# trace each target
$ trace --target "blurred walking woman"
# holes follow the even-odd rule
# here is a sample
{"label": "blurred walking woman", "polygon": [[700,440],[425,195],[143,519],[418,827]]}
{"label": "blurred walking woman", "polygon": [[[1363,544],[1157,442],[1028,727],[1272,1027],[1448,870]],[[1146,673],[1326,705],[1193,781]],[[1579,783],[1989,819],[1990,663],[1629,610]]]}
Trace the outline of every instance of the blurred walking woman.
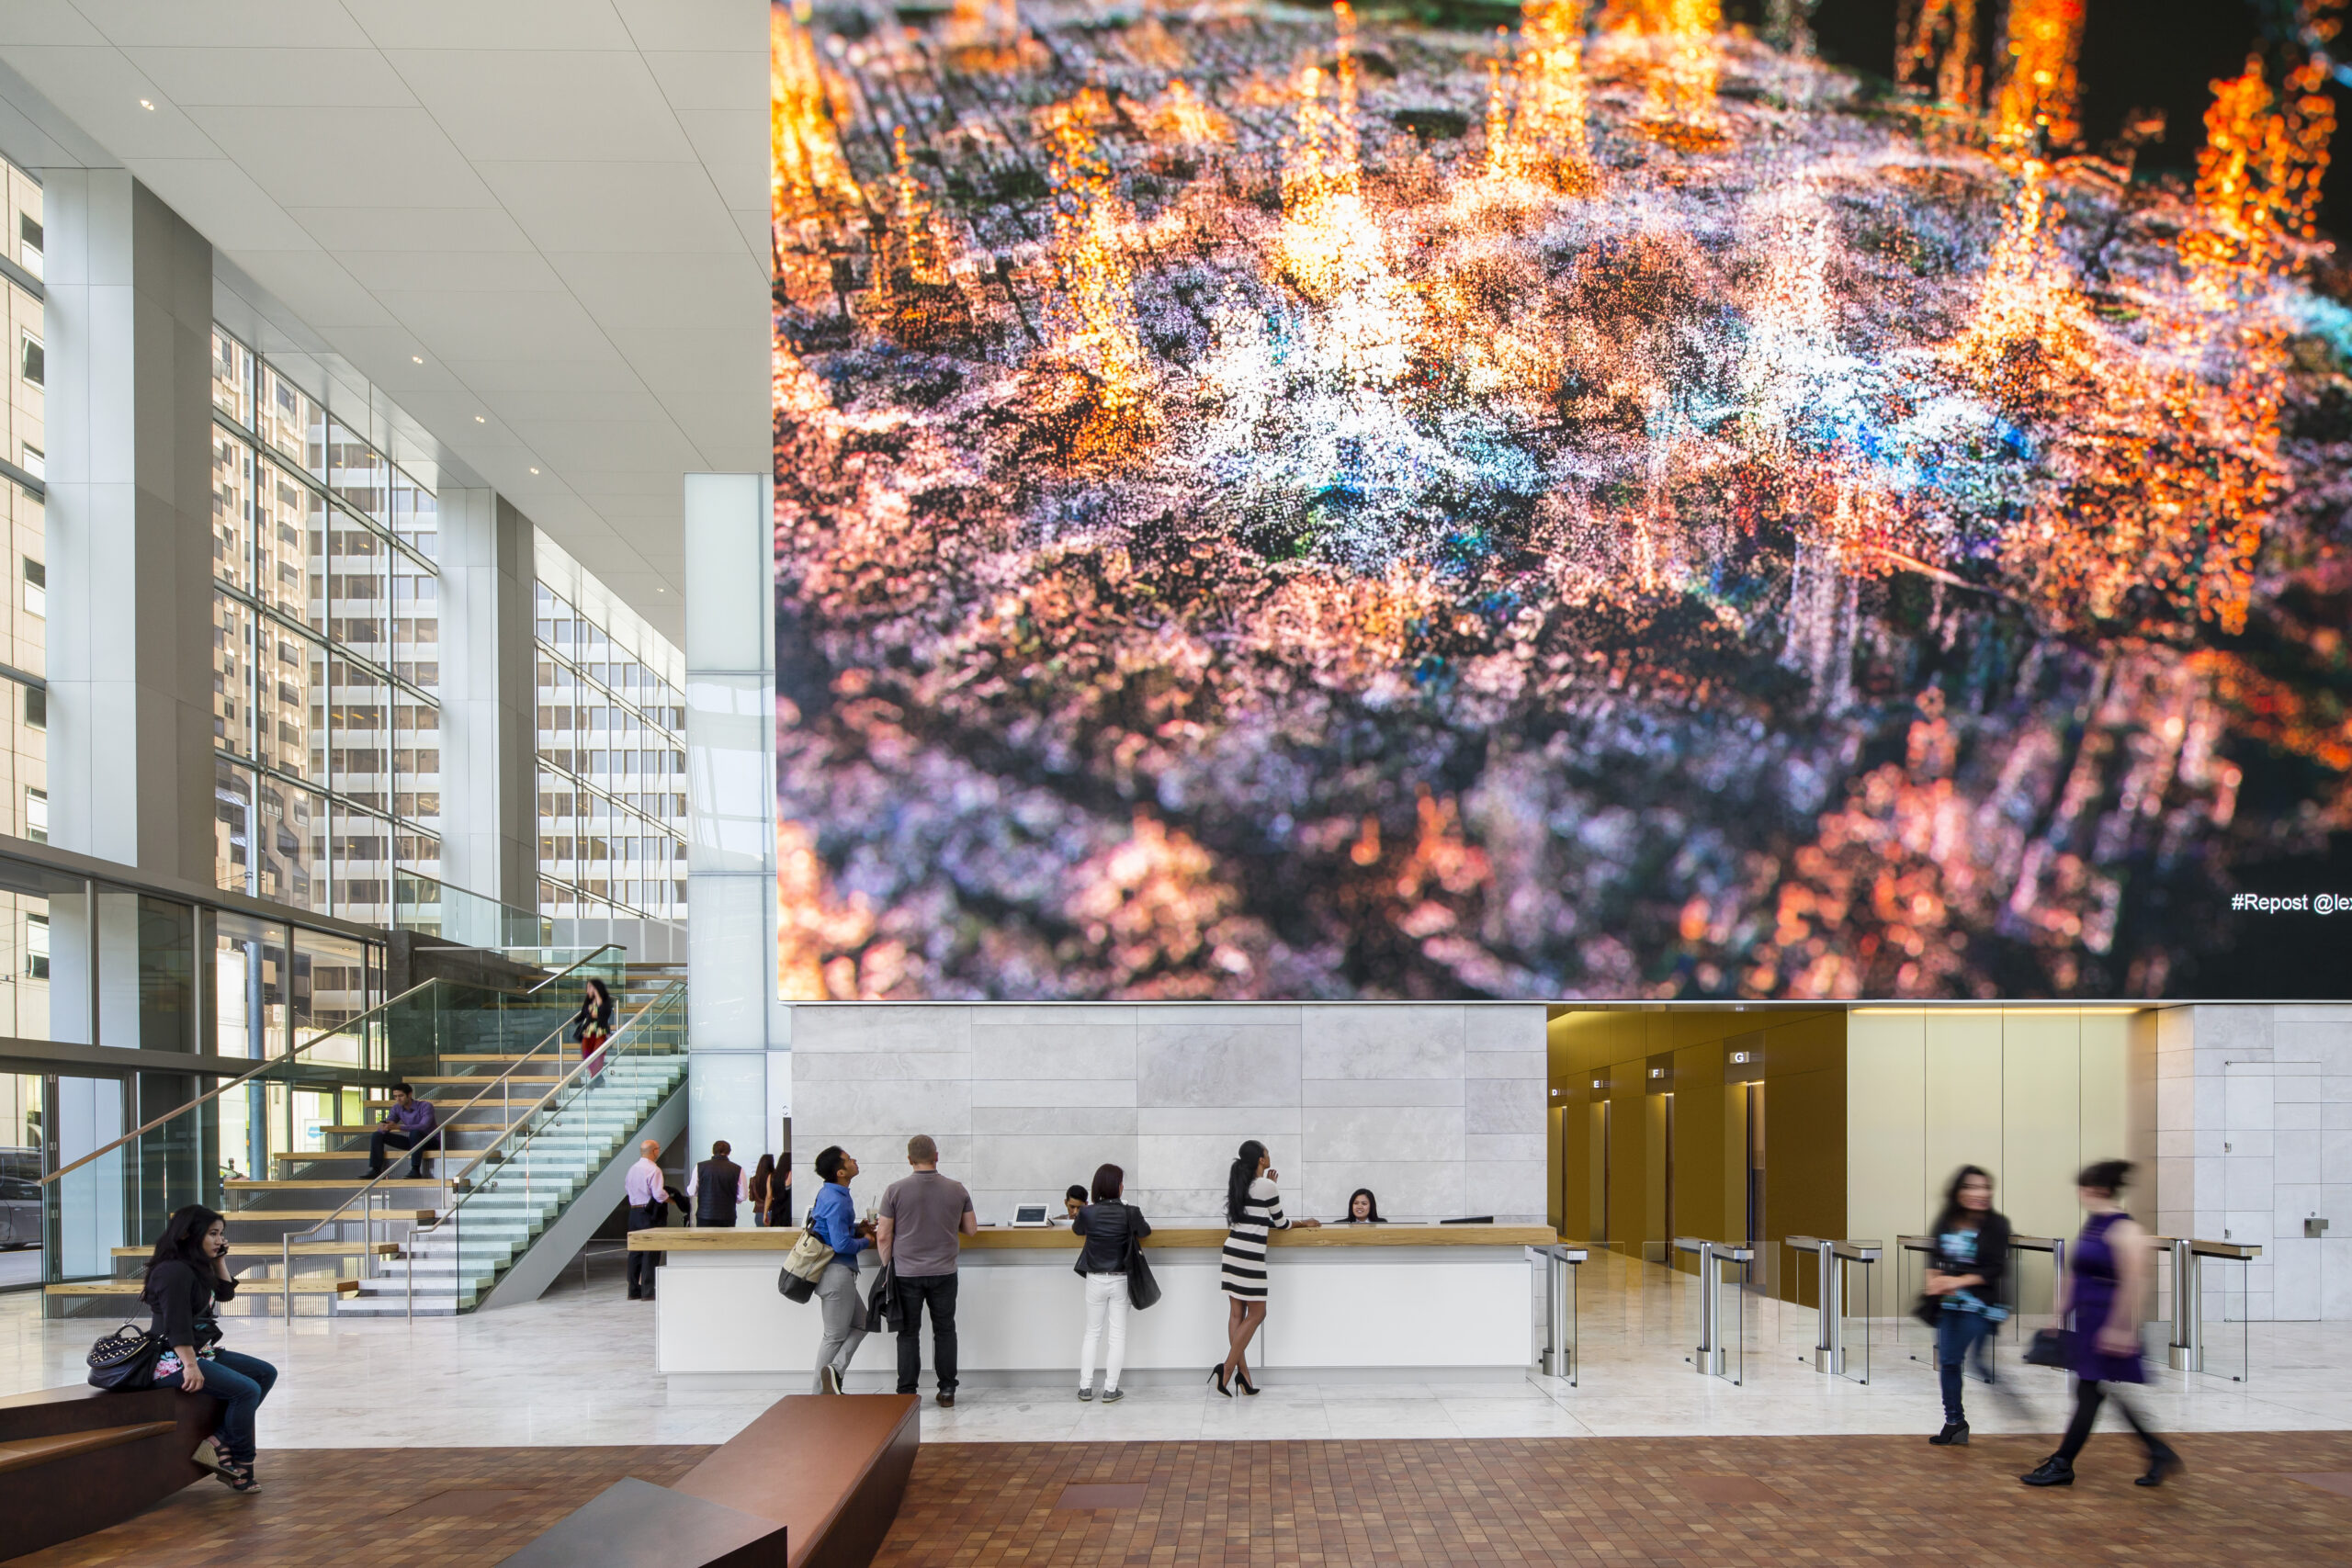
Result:
{"label": "blurred walking woman", "polygon": [[[1228,1300],[1228,1356],[1209,1373],[1220,1393],[1231,1398],[1230,1382],[1238,1382],[1245,1395],[1259,1393],[1247,1375],[1246,1350],[1267,1312],[1266,1249],[1271,1230],[1290,1228],[1293,1223],[1283,1215],[1267,1148],[1253,1139],[1243,1144],[1229,1169],[1227,1205],[1229,1233],[1222,1253],[1221,1288]],[[1317,1227],[1320,1222],[1310,1218],[1296,1223],[1304,1228]]]}
{"label": "blurred walking woman", "polygon": [[2069,1255],[2065,1286],[2057,1309],[2061,1319],[2073,1313],[2073,1371],[2077,1378],[2075,1411],[2058,1450],[2021,1479],[2030,1486],[2069,1485],[2074,1480],[2073,1461],[2085,1446],[2103,1401],[2111,1397],[2144,1446],[2150,1465],[2135,1484],[2155,1487],[2182,1465],[2177,1455],[2151,1430],[2142,1414],[2113,1385],[2143,1383],[2140,1316],[2152,1267],[2147,1234],[2122,1210],[2118,1199],[2132,1168],[2127,1161],[2109,1160],[2087,1166],[2078,1176],[2078,1199],[2087,1217]]}
{"label": "blurred walking woman", "polygon": [[1992,1382],[1991,1341],[2000,1323],[2007,1321],[2006,1275],[2012,1235],[2009,1222],[1992,1206],[1993,1180],[1984,1168],[1968,1164],[1954,1175],[1930,1235],[1935,1247],[1928,1265],[1925,1293],[1939,1303],[1936,1330],[1936,1358],[1941,1382],[1944,1427],[1929,1442],[1939,1445],[1967,1445],[1970,1431],[1963,1403],[1964,1363],[1973,1355],[1982,1376]]}
{"label": "blurred walking woman", "polygon": [[214,1313],[215,1303],[232,1298],[237,1288],[227,1266],[224,1216],[199,1204],[179,1209],[169,1220],[145,1267],[141,1298],[153,1314],[150,1330],[169,1347],[157,1360],[153,1385],[211,1394],[224,1405],[214,1444],[222,1457],[216,1472],[234,1491],[252,1494],[261,1489],[254,1475],[255,1413],[277,1379],[277,1368],[258,1359],[217,1348],[222,1336]]}
{"label": "blurred walking woman", "polygon": [[592,977],[587,979],[582,1006],[570,1021],[591,1079],[600,1079],[604,1066],[604,1046],[614,1029],[616,1008],[608,988],[603,980]]}

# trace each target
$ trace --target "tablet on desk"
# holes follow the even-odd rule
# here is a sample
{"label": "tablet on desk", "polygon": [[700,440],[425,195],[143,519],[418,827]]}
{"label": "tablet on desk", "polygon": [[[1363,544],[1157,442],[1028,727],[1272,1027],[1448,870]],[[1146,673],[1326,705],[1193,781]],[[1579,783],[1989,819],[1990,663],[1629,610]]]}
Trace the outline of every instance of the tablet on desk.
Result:
{"label": "tablet on desk", "polygon": [[1017,1205],[1012,1224],[1015,1228],[1046,1228],[1048,1224],[1048,1206],[1044,1203]]}

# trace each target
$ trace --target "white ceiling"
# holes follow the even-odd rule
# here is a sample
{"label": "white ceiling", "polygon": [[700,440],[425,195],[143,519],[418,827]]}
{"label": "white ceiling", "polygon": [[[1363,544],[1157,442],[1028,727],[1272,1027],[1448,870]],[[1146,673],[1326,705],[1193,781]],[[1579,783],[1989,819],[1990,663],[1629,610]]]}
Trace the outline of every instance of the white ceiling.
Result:
{"label": "white ceiling", "polygon": [[689,471],[761,471],[768,463],[767,0],[0,0],[0,89],[19,138],[33,121],[51,163],[119,164],[133,173],[315,336],[673,640],[682,637],[681,475]]}

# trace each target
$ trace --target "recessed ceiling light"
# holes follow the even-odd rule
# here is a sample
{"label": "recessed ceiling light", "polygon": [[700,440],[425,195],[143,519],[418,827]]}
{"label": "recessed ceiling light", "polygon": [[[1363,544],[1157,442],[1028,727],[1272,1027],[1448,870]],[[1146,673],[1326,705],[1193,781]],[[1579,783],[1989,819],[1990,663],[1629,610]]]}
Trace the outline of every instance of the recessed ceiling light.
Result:
{"label": "recessed ceiling light", "polygon": [[422,365],[424,361],[421,355],[412,355],[413,363]]}
{"label": "recessed ceiling light", "polygon": [[536,467],[531,467],[528,471],[533,475],[539,475],[540,469]]}
{"label": "recessed ceiling light", "polygon": [[152,100],[145,98],[139,99],[141,107],[152,112],[154,108],[154,105]]}
{"label": "recessed ceiling light", "polygon": [[475,423],[486,423],[484,416],[475,415]]}

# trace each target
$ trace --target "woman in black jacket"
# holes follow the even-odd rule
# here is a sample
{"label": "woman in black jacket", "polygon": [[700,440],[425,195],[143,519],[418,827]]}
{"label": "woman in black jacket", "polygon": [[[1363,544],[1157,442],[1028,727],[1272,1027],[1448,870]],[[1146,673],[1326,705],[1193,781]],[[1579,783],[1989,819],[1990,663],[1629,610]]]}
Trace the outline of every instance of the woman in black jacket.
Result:
{"label": "woman in black jacket", "polygon": [[590,1082],[600,1082],[604,1066],[604,1044],[614,1030],[616,1007],[607,987],[602,979],[587,978],[582,1004],[570,1021],[575,1042],[579,1043],[583,1061],[587,1063]]}
{"label": "woman in black jacket", "polygon": [[1960,1168],[1949,1185],[1945,1203],[1932,1229],[1933,1252],[1928,1269],[1926,1293],[1939,1302],[1936,1352],[1944,1407],[1944,1426],[1929,1441],[1938,1445],[1966,1445],[1970,1435],[1962,1397],[1964,1364],[1973,1351],[1980,1375],[1992,1383],[1991,1339],[2007,1315],[2007,1274],[2012,1231],[2008,1220],[1992,1206],[1993,1179],[1985,1169],[1970,1164]]}
{"label": "woman in black jacket", "polygon": [[1104,1163],[1092,1176],[1091,1202],[1080,1209],[1072,1220],[1072,1232],[1085,1240],[1074,1270],[1084,1278],[1086,1326],[1082,1343],[1078,1397],[1083,1402],[1094,1399],[1092,1382],[1096,1352],[1107,1325],[1108,1340],[1102,1403],[1114,1403],[1124,1397],[1118,1386],[1125,1356],[1126,1321],[1129,1305],[1126,1255],[1130,1240],[1139,1241],[1152,1233],[1141,1212],[1122,1201],[1124,1172],[1118,1166]]}
{"label": "woman in black jacket", "polygon": [[224,1216],[201,1205],[188,1205],[172,1215],[145,1268],[142,1299],[153,1313],[150,1331],[170,1347],[157,1361],[154,1385],[212,1394],[225,1404],[214,1443],[223,1457],[216,1473],[235,1491],[251,1494],[261,1489],[254,1475],[255,1412],[277,1381],[277,1368],[260,1359],[218,1348],[220,1333],[213,1310],[216,1302],[232,1298],[236,1288],[227,1268]]}

